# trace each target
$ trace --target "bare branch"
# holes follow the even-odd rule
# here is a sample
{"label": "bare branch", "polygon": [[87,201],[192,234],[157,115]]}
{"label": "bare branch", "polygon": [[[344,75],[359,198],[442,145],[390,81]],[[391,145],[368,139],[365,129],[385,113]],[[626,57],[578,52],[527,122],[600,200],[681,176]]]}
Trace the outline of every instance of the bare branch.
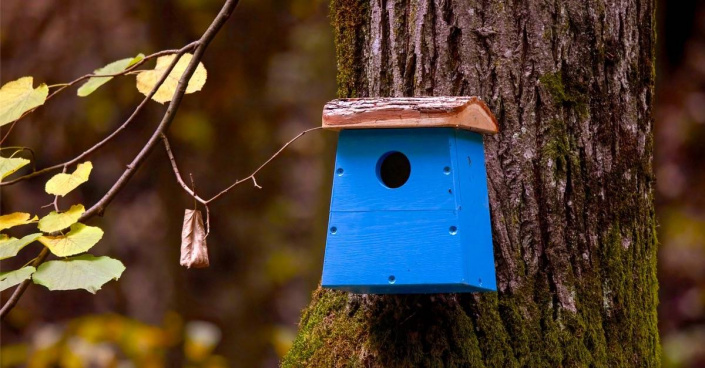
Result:
{"label": "bare branch", "polygon": [[316,127],[303,131],[283,145],[280,149],[248,176],[239,180],[220,192],[209,200],[205,200],[195,193],[195,186],[193,177],[190,173],[193,190],[187,186],[180,174],[177,163],[166,135],[162,133],[160,136],[162,140],[178,184],[182,187],[187,194],[194,198],[194,200],[204,205],[206,209],[206,237],[210,231],[210,214],[208,204],[223,195],[236,186],[249,180],[252,180],[253,184],[256,188],[261,189],[262,187],[257,183],[255,175],[280,154],[290,145],[308,132],[314,131],[322,129],[322,127]]}
{"label": "bare branch", "polygon": [[[238,0],[226,0],[219,13],[200,39],[195,43],[196,47],[193,57],[180,79],[173,97],[161,121],[146,144],[127,167],[127,168],[106,194],[79,218],[80,223],[102,213],[118,193],[127,183],[134,173],[141,165],[157,144],[160,137],[169,127],[174,118],[184,94],[188,83],[209,44],[228,19],[239,2]],[[31,281],[26,279],[16,289],[11,298],[0,311],[0,319],[4,317],[15,305]],[[37,266],[48,256],[48,249],[44,248],[35,262]],[[154,94],[169,73],[167,70],[152,91]],[[180,58],[176,56],[174,63]]]}

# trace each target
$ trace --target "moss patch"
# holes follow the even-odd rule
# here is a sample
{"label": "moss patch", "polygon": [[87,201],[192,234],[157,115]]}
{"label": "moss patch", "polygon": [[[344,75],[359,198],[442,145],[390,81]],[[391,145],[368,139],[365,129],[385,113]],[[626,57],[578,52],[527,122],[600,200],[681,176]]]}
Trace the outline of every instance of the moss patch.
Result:
{"label": "moss patch", "polygon": [[314,292],[312,302],[303,312],[298,334],[291,349],[282,361],[282,367],[361,367],[365,353],[358,342],[367,340],[367,329],[363,327],[367,320],[361,314],[347,308],[349,293],[321,289],[320,287]]}
{"label": "moss patch", "polygon": [[359,77],[363,75],[362,48],[367,22],[369,18],[369,2],[362,0],[332,0],[330,8],[330,16],[333,28],[337,63],[337,72],[338,97],[360,97],[362,81]]}
{"label": "moss patch", "polygon": [[589,108],[588,104],[589,98],[586,87],[576,81],[572,80],[559,71],[559,72],[544,75],[539,78],[541,84],[549,93],[553,97],[553,102],[556,107],[564,107],[574,109],[580,117],[584,117],[588,114]]}

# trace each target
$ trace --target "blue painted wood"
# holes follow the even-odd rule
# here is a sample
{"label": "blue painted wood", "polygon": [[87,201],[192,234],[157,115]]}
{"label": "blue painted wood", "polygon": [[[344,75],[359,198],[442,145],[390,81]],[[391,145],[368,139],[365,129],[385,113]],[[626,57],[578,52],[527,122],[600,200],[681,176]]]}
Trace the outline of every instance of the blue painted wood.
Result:
{"label": "blue painted wood", "polygon": [[[323,286],[360,293],[423,293],[493,291],[496,287],[482,138],[480,134],[449,128],[420,128],[416,129],[370,129],[341,131],[337,153],[322,282]],[[411,170],[408,180],[400,188],[389,188],[382,183],[379,173],[379,160],[390,152],[401,152],[408,158]]]}

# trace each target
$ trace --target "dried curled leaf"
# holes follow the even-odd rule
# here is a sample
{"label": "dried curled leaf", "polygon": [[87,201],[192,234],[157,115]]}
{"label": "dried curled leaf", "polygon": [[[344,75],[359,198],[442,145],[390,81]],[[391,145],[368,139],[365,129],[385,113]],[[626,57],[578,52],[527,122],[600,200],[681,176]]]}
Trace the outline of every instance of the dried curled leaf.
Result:
{"label": "dried curled leaf", "polygon": [[44,104],[48,95],[49,89],[47,85],[42,83],[37,88],[33,88],[33,77],[24,77],[7,83],[0,88],[0,126],[10,123],[20,118],[26,112]]}
{"label": "dried curled leaf", "polygon": [[35,215],[33,218],[29,213],[17,212],[6,215],[0,216],[0,230],[7,229],[16,226],[23,225],[38,221],[38,217]]}
{"label": "dried curled leaf", "polygon": [[64,196],[88,180],[91,171],[93,167],[90,161],[85,162],[77,165],[76,170],[71,174],[62,173],[54,175],[45,185],[45,191],[49,194],[60,196]]}
{"label": "dried curled leaf", "polygon": [[197,210],[192,210],[186,209],[185,212],[182,232],[181,255],[180,264],[189,268],[204,268],[209,266],[208,254],[206,240],[206,234],[201,212]]}
{"label": "dried curled leaf", "polygon": [[[178,83],[185,71],[193,56],[189,53],[182,55],[161,86],[153,96],[152,99],[162,104],[171,100],[177,88]],[[148,95],[174,60],[177,55],[168,55],[157,58],[155,69],[141,72],[137,76],[137,88],[144,96]],[[198,66],[189,80],[185,93],[193,93],[201,90],[205,83],[207,76],[207,72],[203,64],[199,62]]]}

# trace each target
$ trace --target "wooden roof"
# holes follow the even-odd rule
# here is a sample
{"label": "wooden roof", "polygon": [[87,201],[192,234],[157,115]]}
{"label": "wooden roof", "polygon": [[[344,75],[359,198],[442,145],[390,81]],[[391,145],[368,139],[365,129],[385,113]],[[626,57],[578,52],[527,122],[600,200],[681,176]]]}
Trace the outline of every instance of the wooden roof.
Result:
{"label": "wooden roof", "polygon": [[450,127],[469,130],[477,132],[494,134],[498,132],[498,125],[495,117],[483,101],[478,97],[452,96],[454,97],[410,97],[376,98],[339,99],[328,102],[323,108],[322,125],[324,129],[338,130],[343,129],[378,128],[410,128],[433,127]]}

